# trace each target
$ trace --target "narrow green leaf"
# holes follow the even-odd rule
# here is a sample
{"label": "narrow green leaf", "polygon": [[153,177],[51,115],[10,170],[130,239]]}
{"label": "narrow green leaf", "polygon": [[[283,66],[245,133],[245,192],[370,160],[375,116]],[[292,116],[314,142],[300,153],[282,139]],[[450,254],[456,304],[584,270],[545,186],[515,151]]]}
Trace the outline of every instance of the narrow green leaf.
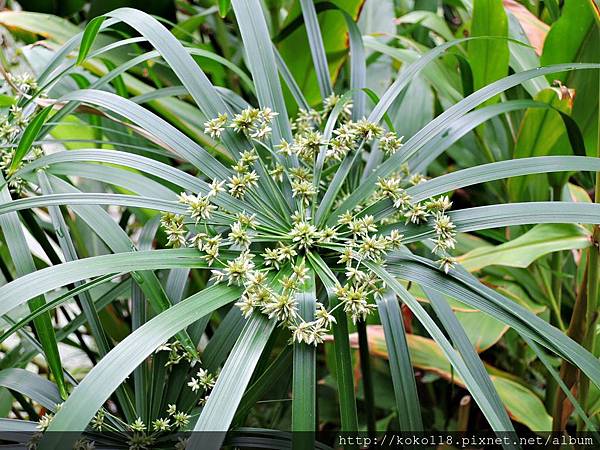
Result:
{"label": "narrow green leaf", "polygon": [[392,258],[388,258],[386,265],[390,273],[458,299],[469,306],[484,312],[514,328],[518,333],[529,338],[579,367],[590,379],[595,385],[600,386],[600,361],[582,347],[559,330],[520,305],[499,294],[489,287],[485,286],[474,277],[463,270],[458,269],[452,270],[447,274],[439,270],[435,263],[425,258],[406,254],[397,254]]}
{"label": "narrow green leaf", "polygon": [[10,368],[0,371],[0,386],[13,390],[29,398],[33,401],[38,403],[45,408],[54,411],[56,407],[62,400],[56,385],[36,374],[20,368]]}
{"label": "narrow green leaf", "polygon": [[[498,413],[487,397],[485,392],[478,383],[470,368],[452,346],[439,328],[425,310],[413,296],[388,272],[382,267],[376,264],[369,262],[364,262],[366,266],[374,272],[385,282],[388,287],[394,291],[411,310],[431,336],[438,344],[455,369],[465,381],[466,386],[480,407],[482,412],[492,427],[496,431],[511,431],[505,428],[503,421],[498,418]],[[503,443],[503,448],[516,448],[514,444]]]}
{"label": "narrow green leaf", "polygon": [[228,13],[231,8],[231,0],[217,0],[218,2],[219,13],[222,19],[223,18],[228,14]]}
{"label": "narrow green leaf", "polygon": [[[302,342],[294,342],[293,359],[292,404],[292,431],[297,432],[293,438],[294,448],[312,450],[315,443],[316,413],[316,347]],[[316,302],[315,281],[314,272],[310,271],[309,278],[302,289],[296,296],[300,316],[306,323],[314,320]]]}
{"label": "narrow green leaf", "polygon": [[[104,209],[97,205],[72,205],[71,209],[100,237],[113,252],[130,252],[136,248],[127,234]],[[161,312],[168,308],[171,303],[156,275],[152,271],[139,272],[135,271],[132,275],[150,303],[155,312]],[[52,175],[51,180],[53,188],[56,192],[79,193],[79,191],[68,183]],[[196,355],[196,348],[185,330],[178,334],[178,338],[190,354]]]}
{"label": "narrow green leaf", "polygon": [[487,182],[522,175],[540,173],[568,171],[600,171],[600,158],[569,156],[548,156],[546,157],[534,157],[503,161],[471,167],[437,177],[410,188],[406,191],[417,201],[421,201],[427,198],[464,187]]}
{"label": "narrow green leaf", "polygon": [[64,263],[59,265],[48,267],[22,276],[0,287],[0,316],[5,314],[17,306],[44,293],[63,286],[92,277],[127,272],[134,270],[139,271],[176,268],[177,267],[208,268],[206,262],[199,257],[199,253],[193,249],[169,249],[163,250],[128,252],[97,256]]}
{"label": "narrow green leaf", "polygon": [[573,394],[571,390],[566,385],[558,372],[553,366],[551,361],[549,358],[538,345],[527,337],[523,337],[526,343],[531,347],[547,370],[557,383],[571,403],[579,416],[585,423],[590,431],[594,433],[595,440],[600,444],[600,437],[594,424],[586,414],[582,407]]}
{"label": "narrow green leaf", "polygon": [[[210,188],[208,183],[177,168],[143,156],[114,150],[110,151],[86,149],[82,149],[65,152],[59,152],[44,156],[33,161],[17,171],[13,177],[22,176],[39,168],[65,162],[105,162],[139,170],[170,182],[188,191],[205,195],[209,192]],[[215,199],[215,203],[231,211],[255,213],[265,223],[275,224],[266,216],[254,207],[221,192]],[[98,170],[103,170],[104,166],[100,166]]]}
{"label": "narrow green leaf", "polygon": [[[57,307],[63,303],[82,293],[86,292],[90,289],[111,280],[115,275],[111,274],[95,278],[95,279],[85,283],[80,283],[78,287],[71,289],[64,294],[57,297],[47,302],[42,306],[37,308],[16,322],[11,325],[11,327],[0,335],[0,343],[4,342],[9,337],[14,333],[21,329],[30,322],[41,315]],[[80,325],[86,322],[87,318],[85,314],[82,316],[86,319],[77,323]],[[57,337],[58,341],[62,340],[58,332]]]}
{"label": "narrow green leaf", "polygon": [[436,314],[440,320],[458,352],[461,356],[466,365],[470,370],[476,382],[484,393],[489,403],[490,411],[483,411],[487,418],[493,417],[501,428],[495,428],[496,430],[509,431],[514,431],[511,421],[489,376],[482,362],[457,318],[445,299],[437,292],[424,287],[424,292],[429,299]]}
{"label": "narrow green leaf", "polygon": [[40,131],[48,116],[52,109],[51,105],[44,108],[36,114],[34,118],[28,124],[19,140],[17,148],[11,162],[8,173],[10,175],[16,171],[23,159],[28,153],[35,139],[37,138]]}
{"label": "narrow green leaf", "polygon": [[92,19],[86,26],[81,40],[80,47],[76,63],[77,65],[81,65],[86,59],[97,36],[103,23],[107,18],[103,16],[99,16]]}
{"label": "narrow green leaf", "polygon": [[[207,76],[194,61],[176,37],[153,17],[146,13],[132,8],[120,8],[105,14],[108,16],[127,23],[147,39],[160,53],[169,66],[177,75],[207,119],[217,117],[219,113],[229,112],[227,107],[210,82]],[[245,150],[244,142],[245,140],[231,130],[225,130],[222,139],[226,147],[236,155]],[[283,111],[272,108],[287,117]],[[252,14],[263,18],[262,14]]]}
{"label": "narrow green leaf", "polygon": [[114,194],[102,194],[74,193],[72,194],[53,194],[15,200],[9,203],[0,204],[0,215],[6,214],[17,211],[37,207],[64,205],[111,205],[131,206],[154,209],[161,211],[172,212],[178,214],[185,214],[186,208],[173,201],[148,198],[134,195]]}
{"label": "narrow green leaf", "polygon": [[273,46],[273,51],[279,72],[282,78],[285,82],[287,86],[295,100],[299,108],[302,108],[308,111],[310,107],[302,91],[296,82],[294,78],[278,50],[274,44]]}
{"label": "narrow green leaf", "polygon": [[367,79],[366,56],[361,33],[357,25],[351,16],[341,8],[339,11],[343,14],[348,30],[350,45],[350,69],[351,73],[350,78],[350,82],[353,100],[352,117],[355,121],[359,120],[366,115],[366,95],[363,90],[367,85]]}
{"label": "narrow green leaf", "polygon": [[[275,326],[275,321],[269,321],[263,316],[256,313],[247,322],[240,336],[227,360],[207,401],[194,428],[194,431],[219,431],[223,432],[228,430],[244,392],[253,373],[259,358]],[[211,434],[195,433],[190,440],[187,448],[192,449],[197,448],[216,449],[221,448],[222,441],[225,437],[224,433],[215,433]]]}
{"label": "narrow green leaf", "polygon": [[[448,212],[458,231],[473,231],[515,225],[550,223],[577,223],[596,224],[600,223],[600,205],[565,202],[524,202],[526,203],[503,204],[470,208]],[[403,223],[386,226],[379,231],[385,232],[396,228],[405,234],[405,243],[419,241],[434,235],[433,229],[428,226],[405,226]]]}
{"label": "narrow green leaf", "polygon": [[112,93],[90,89],[74,91],[62,97],[60,101],[74,101],[83,102],[106,108],[118,114],[127,118],[154,136],[177,155],[193,164],[211,178],[223,180],[229,176],[229,170],[219,162],[203,148],[167,122],[139,105]]}
{"label": "narrow green leaf", "polygon": [[376,298],[380,319],[383,327],[389,356],[391,374],[394,390],[397,411],[400,428],[403,432],[423,431],[423,425],[421,415],[420,405],[414,373],[408,349],[402,315],[395,293],[389,292]]}
{"label": "narrow green leaf", "polygon": [[[32,276],[36,274],[36,267],[23,231],[21,222],[17,213],[0,215],[0,227],[4,234],[4,238],[17,275],[21,279],[27,276]],[[63,372],[60,356],[51,317],[48,312],[34,320],[34,325],[50,370],[55,379],[62,398],[66,398],[68,394]],[[45,297],[39,294],[44,292],[40,292],[27,298],[23,302],[29,300],[29,311],[34,311],[45,304]],[[11,202],[12,198],[6,185],[0,191],[0,202]],[[10,282],[0,288],[10,293]],[[9,301],[3,300],[0,305],[4,306]],[[4,183],[4,179],[0,174],[0,182]],[[0,313],[0,317],[6,314],[7,311]],[[0,300],[5,296],[0,295]]]}
{"label": "narrow green leaf", "polygon": [[[341,424],[341,431],[352,431],[358,429],[358,419],[354,383],[352,357],[349,342],[349,336],[347,318],[345,313],[341,308],[337,308],[333,313],[337,323],[333,326],[336,378],[339,401]],[[318,277],[325,287],[329,301],[329,308],[331,309],[338,305],[338,301],[335,291],[337,281],[335,276],[327,265],[317,253],[309,253],[309,260]]]}
{"label": "narrow green leaf", "polygon": [[408,160],[409,166],[416,171],[425,170],[427,166],[446,150],[461,138],[481,124],[494,117],[514,111],[529,108],[552,109],[551,105],[531,100],[508,100],[500,103],[484,106],[466,114],[462,117],[454,122],[450,127],[423,146],[420,150],[412,155]]}
{"label": "narrow green leaf", "polygon": [[228,355],[238,338],[246,322],[238,307],[232,307],[223,320],[206,346],[202,355],[204,366],[211,372],[217,372],[221,364],[226,360]]}
{"label": "narrow green leaf", "polygon": [[235,419],[244,417],[252,408],[256,403],[271,392],[273,384],[280,382],[282,378],[289,376],[289,372],[292,367],[292,355],[291,346],[286,346],[277,357],[246,391],[237,409]]}
{"label": "narrow green leaf", "polygon": [[320,91],[323,100],[333,93],[329,71],[328,64],[320,28],[314,4],[312,0],[300,0],[301,9],[308,38],[309,45]]}
{"label": "narrow green leaf", "polygon": [[232,0],[232,4],[238,23],[249,65],[256,88],[257,96],[261,107],[268,107],[279,113],[273,124],[273,136],[275,145],[282,139],[291,142],[292,136],[282,92],[275,59],[273,52],[268,30],[264,16],[261,12],[262,8],[259,0]]}
{"label": "narrow green leaf", "polygon": [[[475,92],[451,107],[431,121],[404,144],[402,148],[383,163],[354,190],[330,217],[328,224],[335,222],[340,214],[352,208],[371,194],[375,190],[377,180],[382,177],[387,177],[424,145],[438,134],[444,131],[467,112],[495,95],[530,79],[550,73],[574,70],[595,69],[600,68],[600,64],[589,64],[578,63],[574,64],[562,64],[530,70],[514,74],[493,83]],[[398,79],[388,90],[371,114],[369,119],[379,121],[403,87]],[[431,60],[431,51],[416,62]],[[418,73],[420,66],[413,70]],[[435,49],[443,49],[443,45]]]}

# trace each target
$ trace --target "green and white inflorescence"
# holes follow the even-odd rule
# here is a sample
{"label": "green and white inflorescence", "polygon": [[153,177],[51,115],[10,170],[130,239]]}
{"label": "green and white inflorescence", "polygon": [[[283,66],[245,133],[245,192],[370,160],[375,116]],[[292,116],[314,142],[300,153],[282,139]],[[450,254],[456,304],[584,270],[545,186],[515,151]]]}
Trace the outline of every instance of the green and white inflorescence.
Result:
{"label": "green and white inflorescence", "polygon": [[[6,82],[1,87],[1,93],[12,98],[12,103],[6,114],[0,115],[0,171],[4,177],[8,178],[11,174],[9,170],[20,138],[30,119],[39,108],[38,104],[32,103],[28,104],[25,109],[17,105],[21,100],[29,98],[29,94],[37,90],[38,86],[35,77],[27,72],[16,76],[6,72],[3,76]],[[18,176],[10,180],[9,189],[18,195],[22,194],[27,184]],[[34,146],[24,162],[29,162],[43,156],[42,148]],[[24,164],[22,160],[17,167],[13,168],[13,172]],[[39,97],[45,97],[41,93]]]}
{"label": "green and white inflorescence", "polygon": [[[330,137],[326,140],[322,130],[334,107],[343,100],[335,95],[325,101],[322,112],[301,110],[292,122],[293,140],[271,145],[271,124],[277,113],[268,108],[248,108],[230,117],[225,113],[205,123],[205,132],[217,141],[230,130],[245,135],[250,146],[237,157],[229,178],[213,179],[206,194],[181,193],[178,201],[187,206],[187,215],[163,214],[162,223],[172,247],[196,247],[212,268],[212,282],[244,287],[243,294],[236,304],[247,318],[257,310],[291,330],[293,340],[315,345],[321,343],[335,321],[331,310],[319,302],[312,320],[305,320],[299,316],[297,296],[309,277],[307,257],[311,252],[325,259],[338,280],[335,292],[339,301],[334,308],[342,308],[354,322],[364,319],[375,308],[373,298],[385,288],[384,283],[364,265],[365,260],[383,263],[387,254],[403,246],[403,235],[390,224],[401,222],[416,225],[430,223],[435,232],[431,249],[441,256],[440,267],[447,272],[454,260],[445,253],[455,246],[455,228],[447,213],[452,204],[446,195],[414,203],[405,189],[426,180],[424,176],[410,173],[407,166],[400,167],[391,177],[378,179],[375,192],[369,200],[330,220],[316,220],[315,215],[340,165],[350,162],[364,166],[370,153],[379,152],[383,161],[402,147],[402,138],[365,119],[350,121],[351,104],[347,103],[336,109],[340,113]],[[260,185],[275,187],[293,205],[291,214],[277,226],[261,222],[255,208],[263,206],[265,218],[272,214],[273,206],[261,199]],[[395,210],[393,215],[379,220],[367,213],[366,208],[382,200],[390,200]],[[233,197],[242,205],[253,205],[252,212],[234,212],[224,207],[219,196]],[[342,185],[330,205],[334,211],[349,194]]]}

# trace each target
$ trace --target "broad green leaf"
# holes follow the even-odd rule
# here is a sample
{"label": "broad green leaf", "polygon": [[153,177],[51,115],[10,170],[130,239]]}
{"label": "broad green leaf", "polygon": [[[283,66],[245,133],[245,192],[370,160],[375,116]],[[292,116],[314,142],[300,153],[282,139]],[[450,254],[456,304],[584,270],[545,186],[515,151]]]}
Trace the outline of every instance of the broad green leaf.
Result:
{"label": "broad green leaf", "polygon": [[[473,40],[468,43],[468,56],[473,76],[474,89],[479,89],[507,75],[509,63],[508,41],[503,39]],[[474,0],[470,35],[474,37],[484,36],[508,37],[508,24],[502,0]],[[492,103],[498,100],[495,96],[486,103]]]}
{"label": "broad green leaf", "polygon": [[[292,7],[285,21],[284,26],[276,40],[281,56],[288,66],[309,104],[313,107],[317,106],[322,98],[317,81],[317,76],[313,68],[313,63],[310,52],[298,52],[298,48],[310,48],[299,2],[294,2]],[[337,9],[344,11],[353,18],[357,18],[364,0],[335,0],[330,2],[320,2],[315,5],[320,29],[324,30],[323,37],[323,44],[328,64],[328,72],[336,79],[344,62],[348,51],[349,43],[347,36],[346,22],[343,16]]]}
{"label": "broad green leaf", "polygon": [[[545,40],[540,62],[544,65],[553,64],[561,62],[600,62],[600,57],[597,44],[600,38],[600,29],[594,15],[597,15],[598,7],[593,1],[567,1],[564,5],[559,19],[552,26]],[[563,73],[548,77],[548,81],[559,80],[569,88],[575,89],[576,94],[573,106],[573,116],[583,133],[585,142],[585,146],[589,155],[595,155],[598,142],[598,115],[599,75],[596,71],[583,77],[579,75]]]}
{"label": "broad green leaf", "polygon": [[[534,50],[539,56],[542,52],[545,39],[549,29],[549,26],[541,20],[534,14],[528,10],[525,6],[520,4],[514,0],[504,0],[503,4],[506,11],[507,15],[512,15],[519,23],[527,40],[535,50]],[[511,36],[513,34],[513,30],[511,24],[509,27]],[[520,69],[522,70],[533,67],[524,67]],[[509,44],[512,53],[514,48]]]}
{"label": "broad green leaf", "polygon": [[479,248],[462,255],[457,259],[468,271],[475,271],[490,265],[497,265],[513,267],[527,267],[534,261],[544,255],[557,251],[587,248],[591,245],[591,235],[583,226],[575,224],[542,224],[536,226],[521,236],[498,246]]}
{"label": "broad green leaf", "polygon": [[507,325],[495,319],[489,315],[478,311],[463,311],[457,310],[455,314],[466,334],[478,353],[480,353],[491,347],[499,341],[509,328]]}
{"label": "broad green leaf", "polygon": [[[540,66],[538,53],[532,48],[510,42],[509,44],[510,58],[510,67],[516,72],[532,69]],[[507,14],[509,30],[509,34],[511,38],[524,43],[531,42],[531,38],[524,30],[525,25],[519,24],[520,20],[511,11],[507,10]],[[542,89],[549,87],[548,81],[544,78],[537,78],[523,83],[524,89],[533,97]],[[548,27],[542,22],[540,22],[541,25]],[[514,3],[519,7],[523,5]],[[536,20],[538,19],[532,15]],[[543,37],[545,38],[545,32]]]}
{"label": "broad green leaf", "polygon": [[219,11],[220,16],[223,18],[225,17],[231,8],[231,0],[217,0]]}
{"label": "broad green leaf", "polygon": [[547,412],[540,398],[531,390],[523,385],[507,378],[495,375],[490,376],[512,419],[525,425],[533,431],[539,431],[543,432],[551,429],[551,417]]}
{"label": "broad green leaf", "polygon": [[25,11],[13,11],[5,10],[0,12],[0,23],[11,29],[12,28],[20,29],[47,38],[52,36],[59,42],[65,42],[80,31],[78,27],[69,21],[65,19],[52,15]]}
{"label": "broad green leaf", "polygon": [[[565,114],[570,114],[571,110],[572,99],[569,92],[563,94],[560,90],[548,88],[538,93],[534,99],[538,102],[547,103],[555,109],[528,109],[522,120],[513,153],[515,159],[519,158],[562,154],[568,155],[573,153],[567,137],[565,128],[561,116],[556,110],[561,111]],[[550,176],[529,176],[516,178],[509,181],[508,188],[512,201],[544,200],[548,198],[551,188],[548,182]],[[562,185],[566,175],[562,175]],[[551,177],[551,182],[557,177]]]}
{"label": "broad green leaf", "polygon": [[[568,62],[573,62],[577,61],[577,57],[591,29],[595,27],[593,12],[593,7],[590,2],[570,2],[566,2],[560,17],[552,26],[546,37],[541,58],[542,65],[547,65]],[[564,73],[562,74],[553,75],[549,81],[557,79],[566,82],[568,74]]]}

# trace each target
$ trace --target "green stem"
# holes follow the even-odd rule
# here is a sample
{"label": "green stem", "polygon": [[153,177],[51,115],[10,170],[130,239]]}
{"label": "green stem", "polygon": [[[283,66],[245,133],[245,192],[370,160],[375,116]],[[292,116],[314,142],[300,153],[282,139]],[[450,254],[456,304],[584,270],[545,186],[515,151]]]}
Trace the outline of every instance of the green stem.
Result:
{"label": "green stem", "polygon": [[[564,259],[563,256],[563,252],[557,250],[552,257],[552,290],[554,294],[559,314],[560,314],[562,302],[562,295],[563,275],[562,271]],[[553,201],[561,201],[562,186],[559,187],[555,186],[553,190]]]}
{"label": "green stem", "polygon": [[371,374],[370,359],[368,344],[367,327],[365,321],[362,320],[357,323],[357,327],[359,343],[360,364],[366,410],[367,428],[369,436],[375,436],[376,430],[374,396],[373,383]]}
{"label": "green stem", "polygon": [[351,432],[358,431],[358,421],[354,386],[351,351],[349,343],[349,335],[346,315],[343,310],[336,306],[341,304],[332,293],[330,296],[330,307],[333,306],[331,312],[338,323],[333,326],[334,342],[335,370],[339,399],[341,431]]}
{"label": "green stem", "polygon": [[539,274],[545,290],[547,294],[551,309],[553,313],[556,318],[556,322],[559,327],[562,331],[566,331],[566,327],[562,319],[559,304],[554,294],[553,287],[552,287],[549,279],[539,270]]}
{"label": "green stem", "polygon": [[[588,274],[586,289],[588,298],[586,312],[586,333],[583,344],[590,353],[595,354],[595,336],[599,318],[598,309],[600,301],[600,228],[598,225],[594,225],[592,235],[592,246],[588,248],[587,268]],[[588,391],[589,393],[589,379],[583,376],[581,378],[578,399],[587,414],[589,406]],[[595,179],[594,202],[600,204],[600,172],[597,172]],[[598,133],[597,157],[600,157],[600,119],[599,117],[598,127],[599,135]],[[578,420],[577,427],[578,430],[585,430],[585,425],[582,420]]]}

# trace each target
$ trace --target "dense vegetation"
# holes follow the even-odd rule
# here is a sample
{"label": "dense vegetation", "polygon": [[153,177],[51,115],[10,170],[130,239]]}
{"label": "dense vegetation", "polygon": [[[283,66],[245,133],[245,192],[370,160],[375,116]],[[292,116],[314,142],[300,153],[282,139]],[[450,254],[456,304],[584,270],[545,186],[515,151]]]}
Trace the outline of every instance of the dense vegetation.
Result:
{"label": "dense vegetation", "polygon": [[[0,15],[2,39],[0,242],[0,431],[28,431],[19,438],[31,448],[201,448],[221,445],[314,448],[316,438],[331,446],[335,432],[436,431],[594,432],[600,421],[599,303],[600,299],[599,7],[593,0],[338,0],[67,1],[9,1]],[[229,430],[229,434],[182,436],[178,432]],[[266,434],[266,430],[303,431],[295,434]]]}

